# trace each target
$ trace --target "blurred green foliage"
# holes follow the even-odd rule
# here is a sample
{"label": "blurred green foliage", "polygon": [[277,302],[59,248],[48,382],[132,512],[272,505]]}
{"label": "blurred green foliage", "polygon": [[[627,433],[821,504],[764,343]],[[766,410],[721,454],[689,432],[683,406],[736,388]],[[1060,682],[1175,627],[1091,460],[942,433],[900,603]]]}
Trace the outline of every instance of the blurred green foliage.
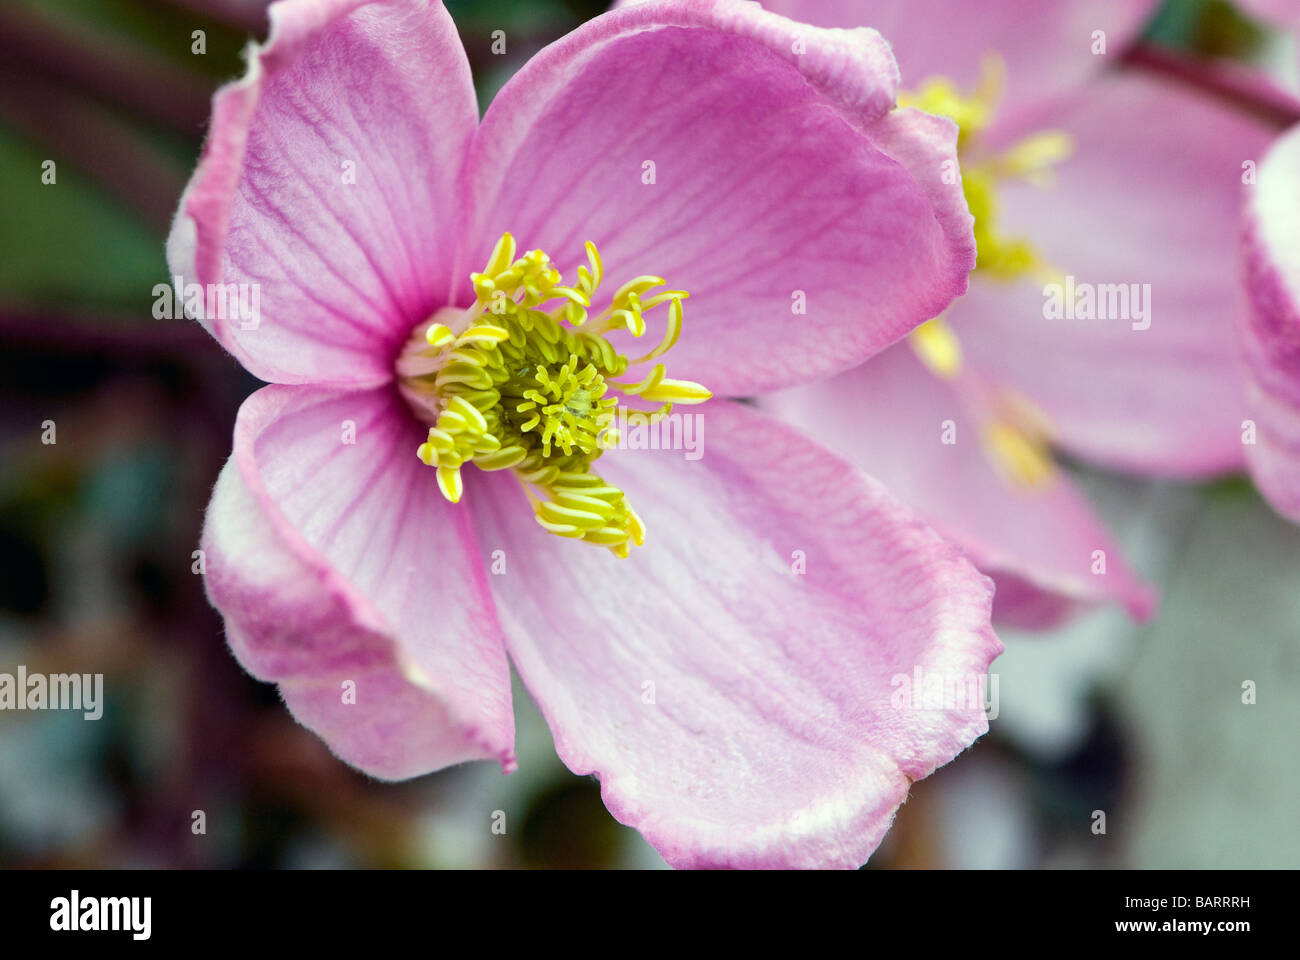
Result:
{"label": "blurred green foliage", "polygon": [[128,210],[93,185],[72,163],[57,167],[57,185],[40,185],[44,154],[11,131],[0,127],[0,182],[10,185],[5,198],[5,229],[0,232],[0,295],[11,302],[65,306],[140,307],[142,294],[167,273],[159,237]]}

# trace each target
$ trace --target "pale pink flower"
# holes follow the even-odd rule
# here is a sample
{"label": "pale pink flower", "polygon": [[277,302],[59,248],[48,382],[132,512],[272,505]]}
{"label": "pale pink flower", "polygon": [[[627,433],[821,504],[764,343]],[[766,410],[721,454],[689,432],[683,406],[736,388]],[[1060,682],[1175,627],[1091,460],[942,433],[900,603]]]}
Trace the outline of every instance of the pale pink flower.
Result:
{"label": "pale pink flower", "polygon": [[1255,436],[1245,448],[1257,485],[1278,511],[1300,524],[1300,126],[1283,136],[1269,151],[1258,168],[1257,182],[1248,200],[1244,246],[1246,281],[1252,308],[1240,328],[1250,375],[1251,418]]}
{"label": "pale pink flower", "polygon": [[[1119,67],[1122,54],[1155,6],[1150,0],[972,0],[764,0],[770,9],[822,26],[873,26],[887,36],[900,64],[903,89],[940,112],[946,98],[963,123],[962,172],[981,202],[972,201],[981,259],[970,290],[940,320],[853,372],[769,398],[768,407],[864,466],[966,551],[998,583],[997,618],[1020,626],[1045,627],[1088,605],[1115,600],[1139,618],[1153,610],[1154,595],[1132,570],[1084,495],[1054,463],[1055,450],[1092,465],[1158,477],[1202,479],[1244,469],[1242,423],[1247,414],[1244,374],[1233,332],[1244,305],[1233,264],[1245,161],[1258,157],[1268,137],[1268,125],[1168,78]],[[1135,285],[1143,307],[1105,318],[1047,317],[1048,289],[1088,293],[1109,312]]]}
{"label": "pale pink flower", "polygon": [[[406,778],[479,757],[515,767],[508,655],[546,716],[560,757],[575,773],[598,775],[607,806],[676,865],[859,866],[876,847],[909,787],[988,729],[981,703],[915,710],[896,703],[899,675],[977,680],[1001,648],[988,623],[991,583],[874,481],[793,430],[734,400],[840,371],[887,346],[960,295],[973,262],[972,222],[960,189],[938,175],[956,153],[952,123],[895,106],[897,67],[877,32],[810,31],[747,3],[653,3],[600,16],[535,56],[503,89],[479,123],[467,62],[451,20],[438,2],[289,1],[272,6],[269,42],[251,51],[248,75],[217,93],[210,137],[169,239],[169,261],[184,283],[260,285],[260,324],[205,320],[213,335],[252,373],[272,383],[245,401],[205,525],[206,583],[236,656],[254,676],[277,683],[290,710],[345,760],[380,778]],[[588,416],[625,356],[642,354],[681,323],[668,381],[654,358],[618,379],[631,404],[706,397],[703,457],[686,461],[681,450],[609,451],[589,479]],[[523,425],[511,399],[537,371],[563,395],[540,424]],[[567,289],[540,254],[511,266],[503,233],[557,256]],[[593,289],[602,271],[618,282],[653,275],[614,296]],[[643,312],[659,328],[642,347],[629,336]],[[525,321],[563,345],[553,363]],[[493,347],[507,333],[522,355]]]}

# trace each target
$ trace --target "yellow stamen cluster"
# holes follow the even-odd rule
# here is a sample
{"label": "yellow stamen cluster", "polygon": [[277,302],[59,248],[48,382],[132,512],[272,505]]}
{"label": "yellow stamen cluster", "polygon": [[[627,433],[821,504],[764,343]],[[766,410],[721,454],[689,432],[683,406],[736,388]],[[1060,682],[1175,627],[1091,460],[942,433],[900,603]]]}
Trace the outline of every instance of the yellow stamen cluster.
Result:
{"label": "yellow stamen cluster", "polygon": [[929,113],[948,117],[958,124],[958,152],[964,152],[987,127],[992,119],[1005,82],[1005,64],[997,55],[988,55],[981,62],[981,78],[979,86],[967,94],[962,94],[948,78],[939,76],[926,79],[916,92],[900,91],[898,97],[899,106],[916,108]]}
{"label": "yellow stamen cluster", "polygon": [[[669,413],[674,403],[701,403],[712,395],[696,382],[666,379],[664,363],[655,362],[675,344],[682,331],[684,290],[650,291],[665,284],[661,277],[640,276],[619,287],[604,310],[592,317],[591,306],[603,278],[603,265],[595,245],[586,243],[587,265],[579,268],[577,283],[567,287],[545,252],[533,249],[517,259],[514,238],[508,232],[500,239],[482,273],[471,274],[476,303],[467,310],[442,310],[414,335],[398,365],[401,389],[432,426],[416,454],[437,471],[437,483],[447,500],[458,503],[463,493],[462,467],[469,462],[486,471],[513,469],[532,505],[538,524],[553,534],[603,546],[622,557],[644,541],[645,527],[620,491],[591,470],[593,462],[618,439],[613,427],[620,405],[610,388],[661,406],[638,414],[652,421]],[[640,338],[646,331],[645,313],[667,303],[666,334],[657,347],[634,361],[617,352],[605,335],[621,328]],[[632,366],[655,364],[636,382],[618,381]]]}
{"label": "yellow stamen cluster", "polygon": [[988,155],[981,150],[980,137],[992,120],[1003,88],[1005,68],[999,56],[985,57],[979,87],[964,96],[947,78],[929,78],[915,94],[900,93],[899,103],[953,119],[959,125],[958,150],[962,163],[963,190],[975,222],[974,229],[977,248],[977,271],[997,279],[1013,280],[1029,274],[1047,282],[1054,281],[1060,272],[1050,267],[1023,238],[1008,238],[997,229],[996,189],[1000,181],[1015,178],[1043,186],[1051,183],[1051,167],[1068,157],[1074,148],[1070,136],[1062,131],[1043,131],[1024,138],[998,154]]}
{"label": "yellow stamen cluster", "polygon": [[[984,59],[979,87],[963,95],[947,78],[930,78],[913,94],[901,93],[898,103],[951,118],[958,124],[958,153],[962,163],[963,191],[973,217],[977,254],[976,272],[992,279],[1009,281],[1031,276],[1042,282],[1058,282],[1062,273],[1043,260],[1025,239],[1005,236],[998,228],[996,191],[1000,182],[1014,178],[1042,187],[1051,185],[1052,167],[1068,157],[1074,148],[1070,135],[1061,131],[1042,131],[1023,138],[999,153],[991,154],[982,149],[981,136],[992,121],[1004,86],[1005,66],[995,54]],[[1011,485],[1027,489],[1041,488],[1055,476],[1056,469],[1047,439],[1051,427],[1020,398],[1005,396],[996,405],[1002,412],[991,417],[982,429],[985,452]],[[962,356],[960,341],[943,316],[916,327],[909,339],[912,349],[933,374],[943,379],[955,380],[961,372]]]}

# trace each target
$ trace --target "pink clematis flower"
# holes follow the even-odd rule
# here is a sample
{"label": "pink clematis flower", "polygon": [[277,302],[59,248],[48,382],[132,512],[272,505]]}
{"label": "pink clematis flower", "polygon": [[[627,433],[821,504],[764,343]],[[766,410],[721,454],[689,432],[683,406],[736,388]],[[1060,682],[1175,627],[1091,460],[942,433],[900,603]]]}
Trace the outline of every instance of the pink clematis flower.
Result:
{"label": "pink clematis flower", "polygon": [[1257,182],[1248,200],[1244,244],[1245,273],[1252,309],[1240,326],[1250,377],[1254,438],[1246,449],[1257,485],[1279,512],[1300,524],[1300,126],[1283,136],[1270,150],[1259,167]]}
{"label": "pink clematis flower", "polygon": [[[895,106],[897,67],[877,32],[805,31],[753,5],[724,2],[653,3],[600,16],[537,55],[505,86],[479,123],[468,65],[451,20],[438,2],[288,1],[271,6],[269,42],[251,49],[247,76],[217,92],[209,140],[169,237],[169,260],[182,285],[258,285],[261,322],[212,316],[206,327],[253,374],[272,382],[246,400],[205,523],[206,583],[236,656],[253,675],[278,684],[288,708],[346,761],[379,778],[406,778],[481,757],[515,767],[508,654],[548,720],[560,758],[577,774],[596,773],[613,816],[637,828],[675,866],[859,866],[876,847],[909,787],[988,729],[981,702],[918,710],[898,700],[898,677],[979,678],[1002,648],[989,624],[991,585],[951,546],[859,470],[749,406],[719,398],[701,408],[708,439],[701,451],[604,449],[615,409],[646,410],[708,398],[748,396],[837,372],[886,347],[962,293],[974,258],[971,219],[959,187],[933,175],[956,156],[952,123]],[[513,237],[540,249],[517,255]]]}
{"label": "pink clematis flower", "polygon": [[959,120],[962,168],[976,223],[979,260],[971,290],[943,316],[857,370],[765,399],[766,406],[851,458],[883,481],[968,552],[998,582],[997,619],[1023,627],[1046,627],[1087,606],[1114,600],[1139,619],[1151,613],[1155,597],[1131,569],[1083,494],[1054,463],[1053,449],[1097,466],[1162,477],[1200,479],[1244,468],[1245,380],[1233,334],[1242,300],[1232,264],[1244,162],[1257,157],[1268,136],[1268,126],[1171,80],[1119,67],[1118,60],[1155,5],[1149,0],[951,3],[941,0],[764,0],[767,7],[821,26],[873,25],[889,38],[913,102]]}

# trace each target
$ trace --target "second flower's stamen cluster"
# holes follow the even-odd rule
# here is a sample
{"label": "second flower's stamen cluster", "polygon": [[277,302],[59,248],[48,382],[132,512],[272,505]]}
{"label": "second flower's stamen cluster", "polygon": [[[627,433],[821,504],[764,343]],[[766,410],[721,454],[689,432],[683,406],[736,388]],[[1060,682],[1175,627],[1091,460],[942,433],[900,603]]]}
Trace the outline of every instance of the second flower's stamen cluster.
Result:
{"label": "second flower's stamen cluster", "polygon": [[[617,438],[613,427],[620,405],[611,388],[660,406],[637,414],[653,421],[669,413],[675,403],[701,403],[712,395],[698,383],[665,378],[665,366],[658,362],[636,381],[620,380],[630,368],[654,362],[672,347],[682,332],[684,290],[650,292],[665,282],[654,276],[637,277],[616,290],[607,308],[593,317],[589,312],[603,277],[603,264],[594,244],[586,244],[587,265],[579,268],[577,283],[567,287],[546,253],[535,249],[516,259],[514,238],[508,232],[498,242],[483,272],[471,275],[476,301],[468,310],[442,310],[416,332],[398,364],[402,392],[430,424],[427,440],[416,451],[421,460],[436,469],[437,482],[447,500],[458,503],[463,493],[462,467],[469,462],[483,470],[513,469],[526,491],[539,524],[553,534],[605,546],[621,557],[645,540],[645,527],[620,491],[591,470],[594,462]],[[657,347],[632,362],[615,350],[605,335],[621,328],[640,338],[646,331],[645,313],[662,304],[668,304],[665,336]]]}
{"label": "second flower's stamen cluster", "polygon": [[980,86],[964,95],[946,78],[930,78],[914,94],[900,93],[899,104],[952,118],[958,125],[958,152],[962,162],[963,191],[974,220],[978,271],[996,279],[1013,280],[1029,275],[1044,282],[1055,282],[1060,272],[1044,261],[1024,238],[1008,237],[999,231],[996,190],[1000,181],[1019,178],[1041,186],[1051,183],[1052,167],[1067,158],[1073,150],[1073,141],[1065,131],[1043,131],[1027,136],[1000,153],[990,155],[980,150],[979,138],[992,120],[1002,90],[1005,68],[999,56],[984,59]]}
{"label": "second flower's stamen cluster", "polygon": [[[973,217],[977,254],[976,272],[995,280],[1014,281],[1029,277],[1044,283],[1060,282],[1061,272],[1039,255],[1025,238],[1007,237],[999,230],[996,190],[1000,182],[1015,178],[1039,186],[1051,185],[1052,168],[1073,152],[1073,140],[1063,131],[1047,130],[1027,136],[995,155],[981,149],[980,138],[993,119],[1004,82],[1005,66],[997,55],[985,58],[980,86],[964,95],[946,78],[931,78],[912,94],[900,94],[898,103],[951,118],[958,124],[958,154],[961,159],[963,191]],[[1012,486],[1036,489],[1052,481],[1056,469],[1049,449],[1050,426],[1042,414],[1033,413],[1027,399],[1002,395],[995,405],[1000,412],[991,414],[980,430],[984,448],[993,464]],[[910,346],[931,373],[945,380],[958,380],[962,372],[961,341],[942,315],[916,328],[909,337]]]}

